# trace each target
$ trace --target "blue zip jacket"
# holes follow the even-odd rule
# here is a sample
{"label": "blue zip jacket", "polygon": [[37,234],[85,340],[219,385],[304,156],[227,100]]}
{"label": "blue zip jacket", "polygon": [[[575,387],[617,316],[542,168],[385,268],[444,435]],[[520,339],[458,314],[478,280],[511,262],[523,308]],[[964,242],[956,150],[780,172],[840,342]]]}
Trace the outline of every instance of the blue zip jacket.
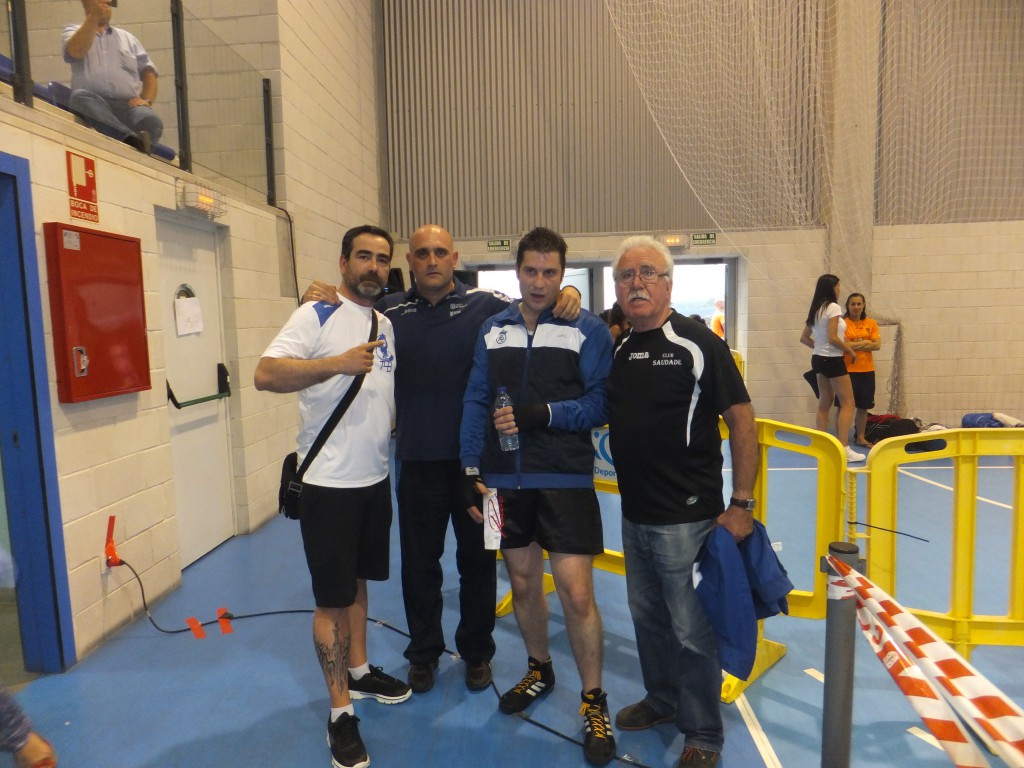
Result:
{"label": "blue zip jacket", "polygon": [[386,296],[376,307],[391,321],[394,328],[396,355],[400,363],[395,372],[395,398],[397,411],[396,458],[401,461],[425,461],[456,460],[459,456],[459,430],[464,390],[472,364],[475,345],[480,329],[487,318],[509,307],[512,300],[503,294],[485,289],[471,288],[455,277],[453,290],[433,306],[414,287],[408,291]]}
{"label": "blue zip jacket", "polygon": [[726,528],[717,525],[709,534],[694,564],[693,580],[697,595],[715,631],[721,668],[739,679],[746,680],[752,671],[757,649],[757,620],[788,612],[787,595],[794,587],[772,547],[764,525],[755,519],[753,534],[738,545]]}
{"label": "blue zip jacket", "polygon": [[[607,423],[608,405],[605,383],[612,361],[612,341],[605,323],[585,309],[575,321],[556,319],[549,308],[540,315],[534,333],[528,333],[518,302],[487,320],[481,328],[464,397],[460,442],[460,456],[463,467],[478,467],[489,486],[499,488],[593,488],[594,451],[589,430]],[[506,386],[515,405],[547,403],[551,417],[547,427],[520,433],[520,450],[502,453],[493,424],[493,406],[498,386]]]}

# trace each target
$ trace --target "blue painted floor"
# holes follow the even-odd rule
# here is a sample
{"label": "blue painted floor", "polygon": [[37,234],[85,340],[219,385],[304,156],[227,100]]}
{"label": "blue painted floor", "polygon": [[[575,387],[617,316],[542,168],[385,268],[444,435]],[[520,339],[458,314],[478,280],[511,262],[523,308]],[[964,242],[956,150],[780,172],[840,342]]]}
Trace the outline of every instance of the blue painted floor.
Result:
{"label": "blue painted floor", "polygon": [[[312,647],[308,612],[235,620],[232,635],[209,625],[206,639],[158,633],[144,617],[128,626],[68,673],[36,679],[17,695],[39,730],[56,744],[63,766],[141,768],[226,766],[330,767],[324,736],[328,704]],[[554,691],[528,711],[532,720],[502,715],[497,711],[497,688],[474,693],[464,687],[462,663],[453,656],[443,656],[437,686],[395,707],[356,701],[361,730],[374,766],[450,767],[455,766],[582,766],[579,686],[557,597],[550,596],[552,653],[559,682]],[[805,670],[823,670],[825,622],[777,616],[765,623],[767,637],[787,645],[787,655],[734,704],[722,705],[727,741],[721,764],[724,768],[820,765],[823,684]],[[251,535],[234,538],[185,570],[182,587],[152,608],[156,621],[167,629],[183,628],[188,616],[210,621],[221,606],[236,614],[313,608],[296,524],[279,517]],[[857,637],[852,766],[949,766],[945,754],[908,730],[922,725],[862,638]],[[811,576],[815,555],[807,550],[806,515],[813,519],[814,468],[805,462],[772,458],[770,534],[783,543],[782,557],[798,587]],[[606,633],[604,682],[612,711],[643,697],[623,578],[599,571],[594,577]],[[370,585],[370,661],[401,677],[406,673],[396,525],[393,532],[391,580]],[[907,591],[941,600],[942,584],[929,575],[943,544],[935,509],[950,507],[935,484],[921,482],[921,503],[900,511],[908,526],[930,530],[930,543],[919,543],[902,582]],[[683,740],[669,724],[645,732],[616,734],[620,765],[673,766]],[[1024,701],[1024,649],[980,648],[971,662],[1018,703]],[[525,652],[512,615],[498,620],[494,669],[497,687],[503,690],[517,682],[525,670]],[[619,549],[618,497],[601,494],[607,548]],[[456,622],[457,576],[450,561],[445,582],[445,622],[450,644]],[[1009,502],[1009,474],[995,470],[985,494]],[[990,514],[997,533],[988,544],[997,552],[1007,549],[997,535],[1007,510],[995,506]],[[1005,605],[1006,587],[992,578],[985,599]],[[938,465],[917,472],[936,482],[949,481],[949,469]],[[502,595],[508,582],[498,579]]]}

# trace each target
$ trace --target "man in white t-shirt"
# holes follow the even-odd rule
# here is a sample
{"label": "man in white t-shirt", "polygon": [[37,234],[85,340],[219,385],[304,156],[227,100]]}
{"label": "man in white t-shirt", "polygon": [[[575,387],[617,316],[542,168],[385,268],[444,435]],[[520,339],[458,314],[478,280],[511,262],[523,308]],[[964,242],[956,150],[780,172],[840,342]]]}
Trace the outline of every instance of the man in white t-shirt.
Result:
{"label": "man in white t-shirt", "polygon": [[389,551],[392,511],[389,472],[389,438],[394,415],[394,337],[391,322],[378,313],[376,339],[369,342],[373,305],[386,285],[394,244],[386,230],[366,224],[347,231],[342,242],[340,304],[309,303],[299,306],[260,359],[254,376],[257,390],[299,393],[300,423],[296,449],[300,463],[356,375],[366,374],[356,398],[305,473],[300,501],[300,527],[316,605],[313,624],[314,644],[332,703],[328,734],[334,767],[362,768],[370,762],[359,734],[352,699],[367,698],[390,704],[406,700],[411,692],[407,684],[369,665],[366,647],[367,595],[366,580],[387,580],[389,573]]}

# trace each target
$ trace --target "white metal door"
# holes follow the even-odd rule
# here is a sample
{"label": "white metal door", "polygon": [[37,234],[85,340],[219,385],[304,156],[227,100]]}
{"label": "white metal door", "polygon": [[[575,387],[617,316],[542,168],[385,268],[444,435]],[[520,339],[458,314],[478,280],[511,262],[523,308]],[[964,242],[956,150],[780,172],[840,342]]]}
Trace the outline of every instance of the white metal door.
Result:
{"label": "white metal door", "polygon": [[[168,405],[177,517],[182,568],[196,560],[235,534],[227,402],[223,386],[226,369],[217,370],[225,362],[222,330],[221,301],[216,233],[213,229],[165,219],[157,219],[160,273],[160,307],[163,323],[164,359],[169,390]],[[171,394],[181,407],[173,405]]]}

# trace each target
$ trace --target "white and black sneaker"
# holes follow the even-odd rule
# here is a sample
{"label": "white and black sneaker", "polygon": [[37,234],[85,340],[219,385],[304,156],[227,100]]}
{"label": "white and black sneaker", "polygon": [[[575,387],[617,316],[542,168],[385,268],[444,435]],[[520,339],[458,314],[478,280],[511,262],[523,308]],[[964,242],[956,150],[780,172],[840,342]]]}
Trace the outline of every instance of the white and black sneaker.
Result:
{"label": "white and black sneaker", "polygon": [[352,699],[372,699],[385,704],[394,704],[407,700],[411,694],[411,688],[407,683],[383,672],[381,667],[371,665],[368,673],[358,680],[354,679],[350,672],[348,679],[349,692]]}
{"label": "white and black sneaker", "polygon": [[332,764],[334,768],[367,768],[370,763],[370,759],[359,734],[358,727],[359,718],[344,712],[333,723],[328,716],[327,740],[332,756]]}
{"label": "white and black sneaker", "polygon": [[513,714],[523,711],[537,698],[548,693],[554,687],[555,679],[551,660],[541,662],[532,657],[528,657],[529,670],[526,676],[515,686],[500,697],[499,704],[500,711],[506,714]]}

